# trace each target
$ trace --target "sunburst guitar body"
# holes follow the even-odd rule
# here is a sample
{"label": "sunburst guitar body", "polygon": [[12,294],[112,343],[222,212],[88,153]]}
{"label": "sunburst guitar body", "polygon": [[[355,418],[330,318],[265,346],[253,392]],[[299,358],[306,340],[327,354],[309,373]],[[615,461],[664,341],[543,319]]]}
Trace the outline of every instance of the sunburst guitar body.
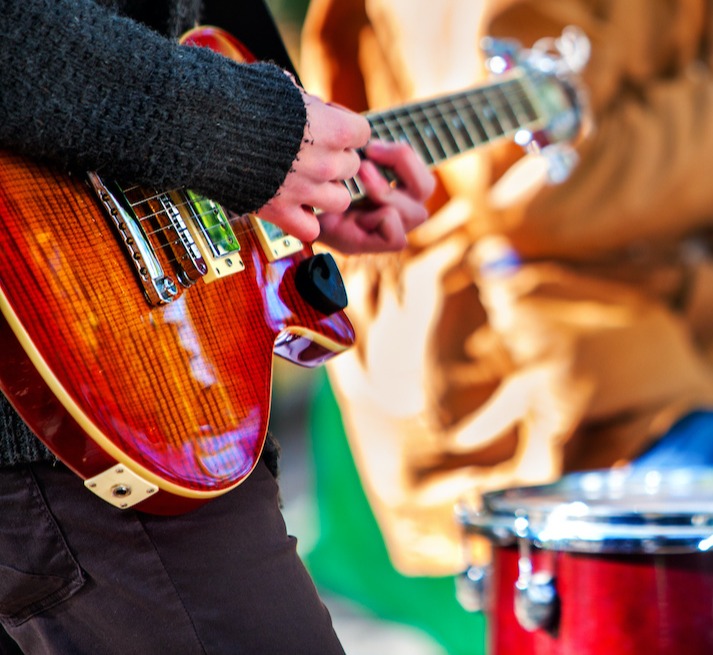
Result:
{"label": "sunburst guitar body", "polygon": [[[72,174],[4,151],[0,156],[0,335],[3,351],[0,367],[0,387],[24,420],[59,458],[84,480],[87,487],[118,508],[134,507],[151,513],[174,514],[185,512],[236,487],[249,475],[259,459],[267,433],[274,353],[305,366],[315,366],[354,344],[354,332],[343,310],[341,280],[332,260],[252,215],[238,216],[219,205],[188,190],[163,190],[123,186],[94,174]],[[238,41],[215,28],[198,28],[183,37],[186,44],[208,47],[240,61],[250,56]]]}
{"label": "sunburst guitar body", "polygon": [[[355,333],[344,311],[347,296],[334,260],[253,215],[240,216],[189,190],[163,190],[122,186],[95,173],[72,175],[9,153],[0,153],[0,338],[3,346],[0,387],[35,433],[101,497],[120,508],[135,507],[154,513],[175,514],[191,509],[238,486],[255,467],[264,445],[270,406],[273,354],[312,368],[353,345]],[[468,151],[506,138],[550,158],[557,179],[570,159],[569,144],[581,136],[588,116],[576,65],[588,50],[581,32],[569,27],[554,45],[565,54],[557,56],[546,42],[541,50],[521,51],[509,43],[491,42],[496,81],[454,93],[367,114],[374,138],[407,142],[432,166]],[[251,58],[244,46],[222,30],[202,26],[184,35],[184,44],[209,48],[241,62]],[[365,197],[359,177],[345,181],[353,201]]]}

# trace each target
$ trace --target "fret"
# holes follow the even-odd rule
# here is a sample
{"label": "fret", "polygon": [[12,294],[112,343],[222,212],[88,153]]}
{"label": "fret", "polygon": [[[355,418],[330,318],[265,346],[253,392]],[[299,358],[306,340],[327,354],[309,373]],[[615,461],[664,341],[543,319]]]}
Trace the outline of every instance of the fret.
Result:
{"label": "fret", "polygon": [[444,105],[446,105],[448,109],[444,112],[444,116],[448,123],[449,132],[453,137],[455,145],[459,152],[464,152],[478,145],[473,139],[466,126],[464,118],[461,116],[458,105],[452,97],[444,101]]}
{"label": "fret", "polygon": [[480,114],[483,118],[481,121],[489,135],[491,141],[504,135],[505,133],[497,113],[493,95],[491,88],[485,87],[472,94],[477,98],[478,106],[480,110]]}
{"label": "fret", "polygon": [[531,98],[531,94],[528,93],[525,87],[525,80],[518,80],[517,85],[519,89],[519,93],[517,95],[519,106],[524,113],[527,119],[527,122],[531,123],[539,120],[540,114],[532,103]]}
{"label": "fret", "polygon": [[[427,164],[434,164],[440,159],[436,154],[422,125],[416,118],[415,114],[422,111],[420,106],[415,106],[408,111],[404,108],[383,113],[380,119],[372,122],[373,131],[376,131],[377,135],[386,131],[392,137],[388,140],[397,141],[406,141],[422,157]],[[402,117],[400,121],[397,112],[401,111]],[[393,137],[398,129],[399,137]],[[409,125],[405,125],[407,120]]]}
{"label": "fret", "polygon": [[451,113],[448,101],[434,101],[425,105],[425,113],[429,116],[429,121],[440,143],[444,158],[449,158],[463,152],[454,133],[451,128],[450,115]]}
{"label": "fret", "polygon": [[463,96],[460,96],[452,103],[456,113],[454,117],[462,125],[462,135],[476,147],[488,142],[488,136],[480,122],[479,118],[473,114],[471,105],[463,100]]}
{"label": "fret", "polygon": [[437,161],[418,123],[411,116],[408,127],[404,126],[406,137],[405,139],[427,164],[432,164]]}
{"label": "fret", "polygon": [[498,100],[499,114],[501,125],[505,128],[504,133],[509,134],[515,132],[522,124],[514,112],[510,98],[507,93],[507,89],[506,84],[493,88],[494,93]]}
{"label": "fret", "polygon": [[475,92],[459,95],[459,115],[463,118],[465,127],[472,139],[474,136],[476,145],[488,143],[492,138],[485,126],[481,117],[481,113],[474,103],[473,97],[477,94]]}
{"label": "fret", "polygon": [[344,181],[345,185],[350,194],[352,201],[358,200],[364,198],[366,194],[366,192],[362,185],[361,179],[357,176],[355,177]]}
{"label": "fret", "polygon": [[414,122],[420,129],[420,133],[429,151],[431,160],[435,163],[442,160],[447,157],[447,154],[432,120],[430,108],[433,105],[427,104],[423,104],[418,110],[414,118]]}
{"label": "fret", "polygon": [[375,116],[374,120],[370,121],[372,129],[372,132],[377,138],[388,141],[397,141],[390,129],[389,125],[386,121],[387,114],[385,113],[380,116]]}
{"label": "fret", "polygon": [[[370,123],[374,137],[390,141],[406,141],[430,165],[507,136],[511,136],[521,129],[543,128],[552,119],[551,115],[572,110],[564,103],[554,106],[548,95],[548,75],[525,74],[518,69],[490,84],[434,99],[410,104],[384,112],[373,112],[366,115]],[[364,193],[359,186],[349,190]]]}

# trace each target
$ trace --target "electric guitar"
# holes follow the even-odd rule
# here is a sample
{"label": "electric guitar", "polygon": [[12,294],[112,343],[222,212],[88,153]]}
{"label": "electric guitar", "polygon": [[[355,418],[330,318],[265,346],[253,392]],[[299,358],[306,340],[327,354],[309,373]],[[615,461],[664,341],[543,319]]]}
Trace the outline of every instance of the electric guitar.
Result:
{"label": "electric guitar", "polygon": [[[356,336],[344,310],[347,300],[333,260],[255,216],[237,214],[186,189],[167,190],[121,185],[96,173],[74,175],[9,152],[0,152],[0,336],[3,352],[0,364],[0,388],[38,437],[98,495],[119,508],[133,507],[155,514],[183,513],[236,487],[249,475],[259,458],[265,440],[270,406],[273,353],[302,366],[316,366],[351,346]],[[368,115],[375,137],[408,141],[430,165],[493,141],[525,134],[559,141],[571,139],[581,125],[581,110],[570,79],[555,72],[517,64],[492,83],[463,92]],[[238,61],[251,58],[239,42],[220,29],[203,27],[189,32],[182,40],[187,45],[209,47]],[[355,200],[363,194],[357,178],[347,184]]]}

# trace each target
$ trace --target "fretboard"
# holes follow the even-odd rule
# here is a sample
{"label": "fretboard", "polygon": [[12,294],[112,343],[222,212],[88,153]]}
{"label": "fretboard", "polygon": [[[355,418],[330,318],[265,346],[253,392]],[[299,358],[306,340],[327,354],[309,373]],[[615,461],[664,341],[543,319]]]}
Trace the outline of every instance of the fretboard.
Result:
{"label": "fretboard", "polygon": [[[496,82],[461,92],[399,107],[385,111],[366,113],[374,137],[382,140],[407,142],[423,159],[428,165],[434,165],[470,150],[506,137],[510,137],[522,128],[533,129],[540,125],[544,118],[532,90],[533,79],[517,69]],[[365,195],[358,177],[346,182],[353,200],[361,200]]]}

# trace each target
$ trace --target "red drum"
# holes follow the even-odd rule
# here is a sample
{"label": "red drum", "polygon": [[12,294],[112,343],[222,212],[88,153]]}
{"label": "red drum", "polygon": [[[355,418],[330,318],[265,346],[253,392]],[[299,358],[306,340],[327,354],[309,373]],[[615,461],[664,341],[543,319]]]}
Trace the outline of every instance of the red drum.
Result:
{"label": "red drum", "polygon": [[[713,654],[713,470],[630,471],[620,469],[571,474],[550,485],[514,488],[486,494],[478,510],[464,502],[456,511],[466,534],[486,535],[493,544],[493,560],[485,578],[485,607],[489,620],[489,652],[493,655],[705,655]],[[472,569],[466,579],[480,580],[479,571]]]}

